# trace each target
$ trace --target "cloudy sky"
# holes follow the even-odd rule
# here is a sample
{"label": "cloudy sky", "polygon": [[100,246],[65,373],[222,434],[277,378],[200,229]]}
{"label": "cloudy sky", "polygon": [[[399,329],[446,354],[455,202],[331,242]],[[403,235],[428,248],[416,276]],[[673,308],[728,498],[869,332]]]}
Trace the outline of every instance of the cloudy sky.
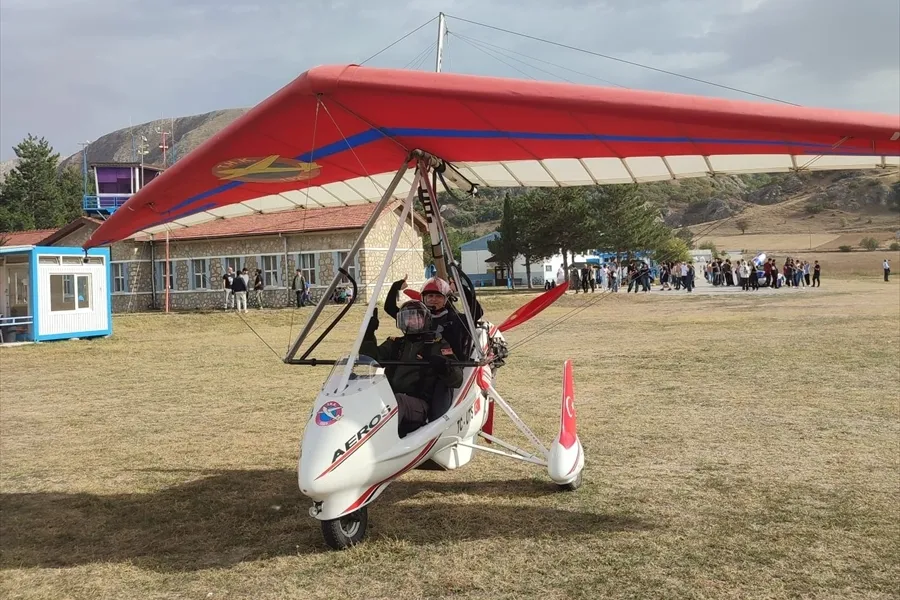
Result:
{"label": "cloudy sky", "polygon": [[[536,36],[800,104],[900,113],[900,2],[894,0],[489,0],[152,0],[4,0],[0,9],[0,160],[13,157],[12,147],[29,132],[46,137],[63,156],[78,150],[78,141],[94,139],[130,123],[255,104],[308,68],[318,64],[360,62],[439,12]],[[445,71],[598,83],[605,80],[626,87],[748,98],[734,92],[495,31],[451,18]],[[436,38],[436,21],[367,63],[376,66],[434,68],[434,52],[415,62]]]}

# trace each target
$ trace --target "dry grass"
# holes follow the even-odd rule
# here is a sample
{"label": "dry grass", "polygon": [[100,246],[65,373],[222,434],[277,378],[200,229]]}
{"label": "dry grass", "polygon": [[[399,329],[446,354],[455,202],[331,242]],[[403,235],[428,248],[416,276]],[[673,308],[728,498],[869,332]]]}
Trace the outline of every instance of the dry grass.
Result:
{"label": "dry grass", "polygon": [[[301,424],[325,370],[283,366],[235,314],[117,316],[114,338],[91,342],[64,342],[0,350],[2,493],[0,543],[4,598],[539,598],[543,600],[579,598],[897,598],[900,533],[898,514],[898,371],[900,367],[900,285],[850,281],[782,294],[716,296],[661,294],[608,297],[518,350],[499,376],[499,387],[545,440],[553,435],[563,358],[574,358],[579,423],[588,458],[585,487],[572,494],[556,493],[541,470],[485,455],[457,473],[412,472],[391,487],[370,509],[371,537],[366,545],[343,553],[328,552],[296,486],[295,469]],[[281,352],[288,342],[291,311],[252,313],[246,319]],[[571,295],[509,336],[512,343],[586,301]],[[523,296],[486,299],[497,321],[523,300]],[[351,335],[343,326],[335,350]],[[500,433],[517,440],[505,422]]]}

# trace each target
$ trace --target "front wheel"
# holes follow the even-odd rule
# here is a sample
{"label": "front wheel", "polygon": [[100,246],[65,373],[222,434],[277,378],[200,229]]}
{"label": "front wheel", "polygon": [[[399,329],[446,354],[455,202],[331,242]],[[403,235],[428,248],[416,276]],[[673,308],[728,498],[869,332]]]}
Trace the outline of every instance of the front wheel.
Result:
{"label": "front wheel", "polygon": [[335,550],[342,550],[361,542],[365,536],[367,525],[367,507],[363,507],[338,519],[326,520],[321,523],[323,536],[329,547]]}
{"label": "front wheel", "polygon": [[562,491],[574,491],[581,487],[583,482],[583,469],[573,481],[566,484],[557,484],[559,489]]}

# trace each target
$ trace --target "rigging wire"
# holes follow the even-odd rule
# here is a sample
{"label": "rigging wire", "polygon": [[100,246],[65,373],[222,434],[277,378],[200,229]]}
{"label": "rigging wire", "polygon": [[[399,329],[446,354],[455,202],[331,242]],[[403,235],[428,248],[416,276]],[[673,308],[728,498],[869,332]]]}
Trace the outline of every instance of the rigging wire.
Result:
{"label": "rigging wire", "polygon": [[504,51],[508,53],[514,54],[563,70],[579,75],[593,79],[602,83],[621,88],[628,89],[627,87],[591,74],[576,70],[548,61],[519,52],[505,47],[496,45],[482,40],[454,32],[452,32],[455,36],[493,48],[499,51]]}
{"label": "rigging wire", "polygon": [[404,35],[366,59],[359,63],[359,67],[363,65],[381,54],[400,42],[417,32],[437,19],[439,16],[435,16]]}
{"label": "rigging wire", "polygon": [[777,98],[760,94],[691,76],[663,69],[601,53],[535,36],[451,15],[445,15],[446,17],[470,24],[540,42],[594,56],[630,65],[716,87],[764,99],[795,106],[801,105]]}
{"label": "rigging wire", "polygon": [[474,48],[494,59],[502,63],[508,67],[514,70],[528,78],[532,80],[536,80],[536,78],[516,67],[507,62],[491,53],[487,50],[480,47],[457,35],[457,38],[468,44]]}
{"label": "rigging wire", "polygon": [[[409,69],[413,64],[417,65],[424,60],[424,57],[427,57],[430,52],[433,51],[437,44],[437,41],[432,41],[431,44],[421,51],[411,60],[402,67],[404,69]],[[418,66],[414,66],[412,70],[418,69]]]}
{"label": "rigging wire", "polygon": [[[492,51],[509,59],[556,78],[561,79],[569,83],[574,83],[573,81],[544,69],[535,66],[497,50]],[[486,52],[488,51],[482,43],[466,36],[462,36],[458,34],[453,34],[465,42]]]}

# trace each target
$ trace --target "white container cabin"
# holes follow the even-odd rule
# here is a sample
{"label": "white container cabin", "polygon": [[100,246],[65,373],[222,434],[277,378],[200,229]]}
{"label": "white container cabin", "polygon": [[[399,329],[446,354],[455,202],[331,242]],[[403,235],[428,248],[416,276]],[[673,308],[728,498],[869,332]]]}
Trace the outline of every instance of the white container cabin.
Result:
{"label": "white container cabin", "polygon": [[32,246],[0,246],[0,342],[27,341],[35,342],[79,338],[108,336],[112,333],[110,252],[108,248],[91,249],[86,253],[80,248]]}

